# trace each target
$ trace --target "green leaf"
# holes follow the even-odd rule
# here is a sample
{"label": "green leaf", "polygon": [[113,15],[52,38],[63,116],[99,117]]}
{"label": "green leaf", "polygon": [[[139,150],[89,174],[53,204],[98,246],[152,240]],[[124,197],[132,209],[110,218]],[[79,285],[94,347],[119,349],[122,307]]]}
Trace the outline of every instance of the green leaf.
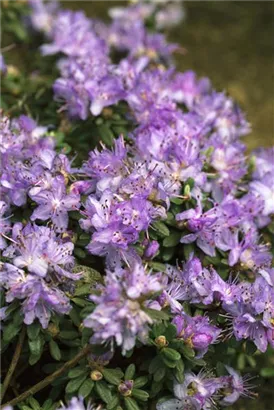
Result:
{"label": "green leaf", "polygon": [[35,322],[30,325],[27,326],[27,330],[28,338],[32,340],[34,340],[38,337],[41,328],[40,323]]}
{"label": "green leaf", "polygon": [[175,337],[176,338],[177,333],[177,329],[175,325],[171,324],[169,324],[165,331],[165,335],[168,340],[168,341],[172,341]]}
{"label": "green leaf", "polygon": [[75,247],[77,248],[74,248],[74,253],[77,258],[81,259],[85,259],[86,255],[86,253],[83,249],[79,248]]}
{"label": "green leaf", "polygon": [[43,404],[42,409],[45,410],[50,410],[52,406],[53,402],[51,399],[47,399]]}
{"label": "green leaf", "polygon": [[76,339],[79,335],[79,333],[75,331],[62,331],[59,333],[59,337],[63,339],[71,340]]}
{"label": "green leaf", "polygon": [[78,296],[89,295],[91,292],[91,285],[89,284],[83,284],[80,286],[79,287],[76,283],[76,288],[74,294],[74,296]]}
{"label": "green leaf", "polygon": [[250,356],[246,355],[246,359],[249,364],[252,368],[256,368],[257,363],[253,356]]}
{"label": "green leaf", "polygon": [[88,369],[84,367],[78,367],[71,369],[68,374],[68,377],[71,379],[79,377],[81,375],[86,374],[87,376],[88,370]]}
{"label": "green leaf", "polygon": [[184,373],[180,371],[176,368],[174,372],[175,377],[180,384],[184,382]]}
{"label": "green leaf", "polygon": [[188,260],[189,258],[191,253],[194,252],[194,245],[192,244],[183,244],[183,251],[185,259]]}
{"label": "green leaf", "polygon": [[245,367],[245,355],[242,353],[240,353],[237,360],[237,365],[239,370],[243,370]]}
{"label": "green leaf", "polygon": [[144,386],[148,383],[149,379],[148,376],[141,376],[137,378],[134,381],[134,388],[139,388]]}
{"label": "green leaf", "polygon": [[77,264],[74,267],[73,272],[76,273],[82,273],[82,279],[84,283],[88,283],[91,284],[102,281],[102,275],[96,270],[88,266]]}
{"label": "green leaf", "polygon": [[177,368],[179,372],[183,373],[184,371],[184,363],[182,359],[181,359],[177,361],[176,362],[176,368]]}
{"label": "green leaf", "polygon": [[99,396],[104,402],[108,404],[112,399],[112,395],[110,391],[109,387],[105,382],[101,381],[97,382],[96,381],[95,387],[96,391]]}
{"label": "green leaf", "polygon": [[153,382],[151,386],[150,393],[150,397],[155,397],[163,388],[163,381],[159,382]]}
{"label": "green leaf", "polygon": [[74,325],[78,327],[81,325],[81,321],[80,314],[75,306],[70,310],[69,315]]}
{"label": "green leaf", "polygon": [[246,344],[245,348],[246,354],[250,356],[251,355],[252,355],[257,351],[257,347],[256,346],[253,342],[249,341],[247,341]]}
{"label": "green leaf", "polygon": [[180,353],[175,350],[171,348],[166,347],[161,350],[161,353],[169,360],[175,361],[180,360],[181,356]]}
{"label": "green leaf", "polygon": [[125,372],[124,379],[127,380],[132,380],[134,377],[136,368],[134,363],[130,364],[127,368]]}
{"label": "green leaf", "polygon": [[222,362],[218,361],[216,367],[216,372],[218,377],[226,375],[227,373],[225,366]]}
{"label": "green leaf", "polygon": [[185,183],[185,185],[189,185],[190,189],[192,189],[195,185],[195,180],[192,178],[188,178]]}
{"label": "green leaf", "polygon": [[87,301],[82,299],[78,297],[74,297],[76,298],[72,298],[72,300],[77,306],[81,307],[85,307],[87,305]]}
{"label": "green leaf", "polygon": [[191,348],[188,346],[184,344],[182,344],[180,348],[181,348],[183,354],[186,358],[191,359],[195,357],[195,351]]}
{"label": "green leaf", "polygon": [[164,248],[161,252],[161,256],[163,261],[166,262],[170,261],[174,255],[176,249],[175,247],[172,247],[168,248]]}
{"label": "green leaf", "polygon": [[34,410],[32,408],[26,405],[23,405],[22,408],[22,410]]}
{"label": "green leaf", "polygon": [[168,236],[169,237],[164,238],[163,242],[163,246],[166,247],[174,247],[181,242],[180,241],[180,240],[182,236],[181,232],[173,232],[173,233]]}
{"label": "green leaf", "polygon": [[158,323],[157,323],[153,325],[152,332],[153,330],[153,335],[156,337],[158,337],[165,334],[166,328],[165,324],[162,322]]}
{"label": "green leaf", "polygon": [[84,382],[81,386],[78,393],[80,397],[81,397],[85,398],[89,396],[94,386],[94,381],[90,379],[88,379],[84,381]]}
{"label": "green leaf", "polygon": [[108,125],[105,123],[98,125],[99,132],[100,138],[103,142],[105,144],[109,147],[111,147],[113,144],[114,136]]}
{"label": "green leaf", "polygon": [[29,340],[28,342],[31,354],[35,356],[37,356],[41,355],[43,348],[44,344],[44,340],[41,335],[37,335],[39,336],[37,338],[33,340]]}
{"label": "green leaf", "polygon": [[165,376],[166,372],[166,368],[164,367],[162,367],[158,369],[157,372],[155,372],[153,377],[154,381],[158,382],[162,380]]}
{"label": "green leaf", "polygon": [[166,356],[163,356],[162,358],[163,362],[167,367],[171,368],[175,368],[176,366],[176,361],[168,359]]}
{"label": "green leaf", "polygon": [[119,404],[119,396],[117,395],[115,395],[108,404],[107,406],[107,410],[111,410],[115,408],[115,410],[117,410],[118,407],[117,407]]}
{"label": "green leaf", "polygon": [[163,237],[169,236],[170,232],[167,226],[163,222],[159,221],[154,221],[156,222],[153,222],[152,226],[162,238]]}
{"label": "green leaf", "polygon": [[171,197],[170,200],[170,202],[176,204],[176,205],[180,205],[183,204],[184,200],[183,198],[173,197]]}
{"label": "green leaf", "polygon": [[77,392],[83,383],[86,379],[86,375],[82,375],[74,379],[71,379],[68,383],[65,390],[67,394],[68,393],[73,393]]}
{"label": "green leaf", "polygon": [[[157,355],[157,356],[154,357],[150,363],[149,368],[148,370],[150,374],[152,374],[158,371],[159,368],[161,368],[163,363],[161,357]],[[136,380],[134,385],[135,387],[136,385]],[[140,387],[139,385],[138,387]]]}
{"label": "green leaf", "polygon": [[147,401],[149,397],[149,393],[146,392],[146,391],[139,389],[133,388],[132,392],[132,396],[138,400],[143,401]]}
{"label": "green leaf", "polygon": [[106,368],[102,370],[102,373],[105,379],[106,380],[111,384],[115,385],[119,385],[124,375],[120,368],[114,369],[108,369]]}
{"label": "green leaf", "polygon": [[163,311],[159,311],[155,309],[145,308],[142,309],[152,318],[150,319],[152,319],[156,321],[164,320],[168,320],[169,319],[169,315],[165,312]]}
{"label": "green leaf", "polygon": [[22,314],[20,310],[16,311],[13,315],[13,324],[16,326],[21,326],[21,325],[23,322],[23,318]]}
{"label": "green leaf", "polygon": [[40,406],[38,401],[33,397],[30,397],[28,400],[28,404],[30,404],[30,406],[31,406],[33,410],[40,410]]}
{"label": "green leaf", "polygon": [[59,361],[61,358],[61,352],[57,343],[52,339],[51,339],[49,343],[49,347],[51,356],[56,360]]}
{"label": "green leaf", "polygon": [[166,265],[162,263],[153,261],[149,263],[149,265],[154,271],[161,272],[165,272],[166,270]]}
{"label": "green leaf", "polygon": [[5,342],[9,342],[13,340],[17,335],[20,331],[21,330],[21,326],[16,325],[12,322],[11,322],[4,328],[3,337],[3,341]]}
{"label": "green leaf", "polygon": [[129,397],[125,397],[124,399],[125,405],[127,410],[139,410],[139,407],[136,401],[133,399]]}
{"label": "green leaf", "polygon": [[269,378],[274,377],[274,368],[272,367],[264,367],[266,368],[262,368],[260,372],[260,375],[265,378]]}
{"label": "green leaf", "polygon": [[29,359],[29,364],[32,366],[40,360],[41,354],[36,355],[32,354],[30,354]]}

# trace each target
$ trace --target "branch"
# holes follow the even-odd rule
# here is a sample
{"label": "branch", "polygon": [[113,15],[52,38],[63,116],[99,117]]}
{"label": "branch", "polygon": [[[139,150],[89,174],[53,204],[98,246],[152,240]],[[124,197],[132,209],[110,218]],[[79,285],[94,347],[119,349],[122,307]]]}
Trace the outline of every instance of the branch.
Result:
{"label": "branch", "polygon": [[62,367],[58,369],[53,373],[17,397],[1,406],[1,410],[2,409],[6,406],[14,406],[18,403],[26,399],[30,396],[33,395],[44,388],[50,384],[57,378],[67,371],[68,370],[73,367],[85,356],[91,351],[91,345],[88,345],[82,349],[74,358],[66,362]]}
{"label": "branch", "polygon": [[1,394],[1,402],[3,399],[5,394],[8,387],[10,383],[10,381],[17,365],[21,352],[23,345],[26,332],[26,328],[24,325],[23,327],[19,336],[19,337],[10,366],[8,370],[5,378],[3,384]]}

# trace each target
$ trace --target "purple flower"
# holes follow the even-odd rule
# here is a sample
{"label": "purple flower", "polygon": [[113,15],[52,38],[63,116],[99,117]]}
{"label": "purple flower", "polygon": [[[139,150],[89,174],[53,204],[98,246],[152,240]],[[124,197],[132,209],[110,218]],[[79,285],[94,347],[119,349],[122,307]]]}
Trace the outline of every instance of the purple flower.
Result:
{"label": "purple flower", "polygon": [[45,220],[51,219],[57,231],[58,232],[62,232],[67,228],[68,224],[68,211],[75,210],[80,207],[80,199],[79,195],[75,194],[66,194],[66,189],[64,177],[60,176],[54,178],[50,190],[40,190],[40,188],[32,188],[29,193],[32,200],[38,203],[38,207],[34,211],[31,217],[32,222],[36,220],[36,219]]}
{"label": "purple flower", "polygon": [[42,278],[45,277],[52,273],[56,277],[61,279],[65,277],[72,279],[77,279],[79,276],[68,271],[73,267],[74,261],[72,254],[74,246],[72,242],[62,240],[60,237],[56,236],[55,232],[46,227],[33,225],[29,224],[24,227],[19,222],[13,226],[12,243],[4,252],[4,256],[10,258],[15,266],[22,269],[26,269],[30,273]]}
{"label": "purple flower", "polygon": [[7,290],[6,297],[6,302],[11,302],[15,299],[23,299],[22,308],[22,312],[24,315],[24,322],[29,325],[37,318],[40,322],[43,328],[47,328],[50,319],[53,312],[64,314],[68,313],[70,309],[70,302],[63,292],[56,287],[50,287],[42,278],[36,277],[30,274],[26,275],[22,269],[19,269],[13,265],[6,263],[2,272],[0,272],[0,277],[2,282]]}
{"label": "purple flower", "polygon": [[165,4],[163,9],[157,10],[155,15],[156,25],[157,29],[163,29],[172,27],[176,26],[184,19],[185,15],[184,9],[182,4],[180,3],[171,3],[169,4]]}
{"label": "purple flower", "polygon": [[110,74],[106,75],[108,76],[102,78],[99,82],[95,80],[90,80],[85,84],[85,88],[87,91],[91,101],[90,110],[93,116],[98,116],[102,112],[103,108],[117,103],[119,101],[125,99],[125,94],[121,80],[117,77]]}
{"label": "purple flower", "polygon": [[147,259],[153,259],[157,254],[160,246],[158,242],[154,240],[146,244],[146,247],[144,253],[144,257]]}
{"label": "purple flower", "polygon": [[103,150],[100,152],[96,149],[89,154],[89,160],[84,164],[83,169],[86,174],[91,177],[93,181],[97,183],[96,187],[99,192],[103,192],[108,189],[115,191],[119,185],[123,177],[127,176],[127,171],[125,163],[126,159],[127,150],[124,141],[123,137],[121,135],[114,143],[114,147],[113,151],[108,150],[103,145]]}
{"label": "purple flower", "polygon": [[8,239],[6,235],[11,229],[9,218],[11,217],[5,216],[7,217],[4,216],[7,211],[9,207],[8,206],[4,201],[0,201],[0,250],[2,250],[7,246],[7,242],[6,239]]}
{"label": "purple flower", "polygon": [[174,395],[176,398],[165,401],[156,405],[157,410],[174,410],[178,409],[191,410],[200,410],[210,408],[213,397],[218,387],[217,379],[208,378],[207,374],[202,372],[197,375],[189,372],[186,372],[183,383],[181,384],[174,382]]}
{"label": "purple flower", "polygon": [[232,368],[228,366],[225,366],[230,376],[224,376],[220,378],[222,380],[221,384],[223,383],[222,389],[222,393],[224,397],[220,402],[221,405],[226,406],[230,406],[238,400],[240,396],[250,396],[250,387],[242,376]]}
{"label": "purple flower", "polygon": [[119,268],[113,273],[107,271],[106,282],[106,286],[102,291],[101,296],[92,296],[92,299],[97,305],[93,313],[86,318],[84,322],[86,327],[91,327],[94,333],[91,339],[91,343],[100,343],[116,341],[117,345],[122,347],[123,352],[132,349],[136,342],[136,337],[145,343],[150,325],[153,321],[144,310],[144,300],[149,299],[153,293],[160,291],[162,287],[159,275],[154,275],[145,272],[144,268],[141,265],[135,264],[132,269],[123,270]]}
{"label": "purple flower", "polygon": [[217,339],[221,332],[222,331],[215,326],[211,325],[208,318],[204,316],[199,316],[191,317],[185,314],[182,314],[177,316],[173,319],[172,323],[176,325],[177,331],[177,338],[182,339],[189,346],[197,351],[197,358],[203,357],[206,352],[207,352],[209,345],[215,343]]}
{"label": "purple flower", "polygon": [[176,215],[176,221],[183,221],[187,220],[187,226],[189,230],[193,232],[181,238],[181,243],[191,243],[197,240],[197,245],[208,255],[215,256],[215,247],[214,230],[214,226],[217,220],[217,211],[216,207],[214,207],[208,211],[203,214],[202,209],[200,202],[196,208],[188,210]]}
{"label": "purple flower", "polygon": [[171,83],[171,89],[172,97],[175,101],[179,103],[183,103],[190,109],[192,109],[195,101],[199,99],[203,94],[207,94],[211,89],[211,85],[209,79],[203,77],[201,80],[197,80],[196,75],[193,71],[187,71],[183,73],[176,73],[175,77]]}
{"label": "purple flower", "polygon": [[53,26],[55,15],[54,15],[58,8],[58,4],[56,0],[52,0],[48,3],[44,3],[43,0],[29,0],[29,3],[32,9],[32,12],[30,16],[31,24],[35,30],[44,32],[44,33],[49,35],[51,33]]}
{"label": "purple flower", "polygon": [[1,74],[5,74],[7,70],[7,69],[4,58],[1,52],[0,55],[0,72]]}

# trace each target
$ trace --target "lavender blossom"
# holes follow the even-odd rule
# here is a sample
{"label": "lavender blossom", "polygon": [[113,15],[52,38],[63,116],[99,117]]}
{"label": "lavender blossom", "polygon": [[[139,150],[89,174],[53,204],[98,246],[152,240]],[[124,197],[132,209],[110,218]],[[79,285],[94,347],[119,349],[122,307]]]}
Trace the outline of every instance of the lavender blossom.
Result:
{"label": "lavender blossom", "polygon": [[71,193],[72,194],[66,194],[66,189],[64,177],[58,176],[53,179],[50,190],[40,190],[40,188],[32,188],[29,193],[30,197],[34,201],[39,205],[34,211],[31,217],[31,220],[34,221],[37,219],[44,220],[51,219],[55,227],[57,232],[62,232],[67,228],[68,224],[68,211],[75,210],[80,207],[80,199],[79,195]]}
{"label": "lavender blossom", "polygon": [[113,273],[107,271],[106,281],[106,285],[100,296],[92,296],[92,299],[97,305],[93,313],[86,318],[84,322],[86,327],[91,327],[94,333],[91,339],[91,343],[100,343],[116,341],[117,345],[122,347],[123,354],[124,353],[134,347],[137,338],[145,343],[150,325],[154,322],[144,310],[144,300],[148,299],[156,292],[161,291],[162,285],[159,276],[150,274],[145,272],[142,266],[136,264],[132,270],[124,270],[118,269]]}
{"label": "lavender blossom", "polygon": [[203,357],[207,351],[210,344],[215,343],[217,339],[221,332],[222,331],[215,326],[211,325],[208,318],[204,316],[196,316],[192,318],[185,314],[175,316],[172,323],[176,324],[177,332],[177,338],[183,340],[190,347],[197,351],[197,358]]}

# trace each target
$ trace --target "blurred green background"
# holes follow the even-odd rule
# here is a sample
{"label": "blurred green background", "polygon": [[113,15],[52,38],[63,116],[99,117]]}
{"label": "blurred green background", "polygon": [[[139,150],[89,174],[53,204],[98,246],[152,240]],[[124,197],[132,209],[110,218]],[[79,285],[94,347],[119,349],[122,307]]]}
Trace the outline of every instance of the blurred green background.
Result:
{"label": "blurred green background", "polygon": [[[177,66],[179,70],[194,69],[199,75],[209,77],[217,90],[227,90],[240,104],[247,113],[247,118],[252,124],[252,132],[245,140],[250,150],[258,146],[269,146],[274,144],[274,90],[273,67],[274,45],[274,2],[262,1],[183,1],[186,16],[185,20],[168,35],[171,40],[180,44],[188,51],[185,55],[176,55]],[[127,1],[86,1],[62,1],[65,7],[76,9],[84,9],[89,16],[94,17],[107,18],[107,12],[109,8],[119,5],[126,5]]]}

